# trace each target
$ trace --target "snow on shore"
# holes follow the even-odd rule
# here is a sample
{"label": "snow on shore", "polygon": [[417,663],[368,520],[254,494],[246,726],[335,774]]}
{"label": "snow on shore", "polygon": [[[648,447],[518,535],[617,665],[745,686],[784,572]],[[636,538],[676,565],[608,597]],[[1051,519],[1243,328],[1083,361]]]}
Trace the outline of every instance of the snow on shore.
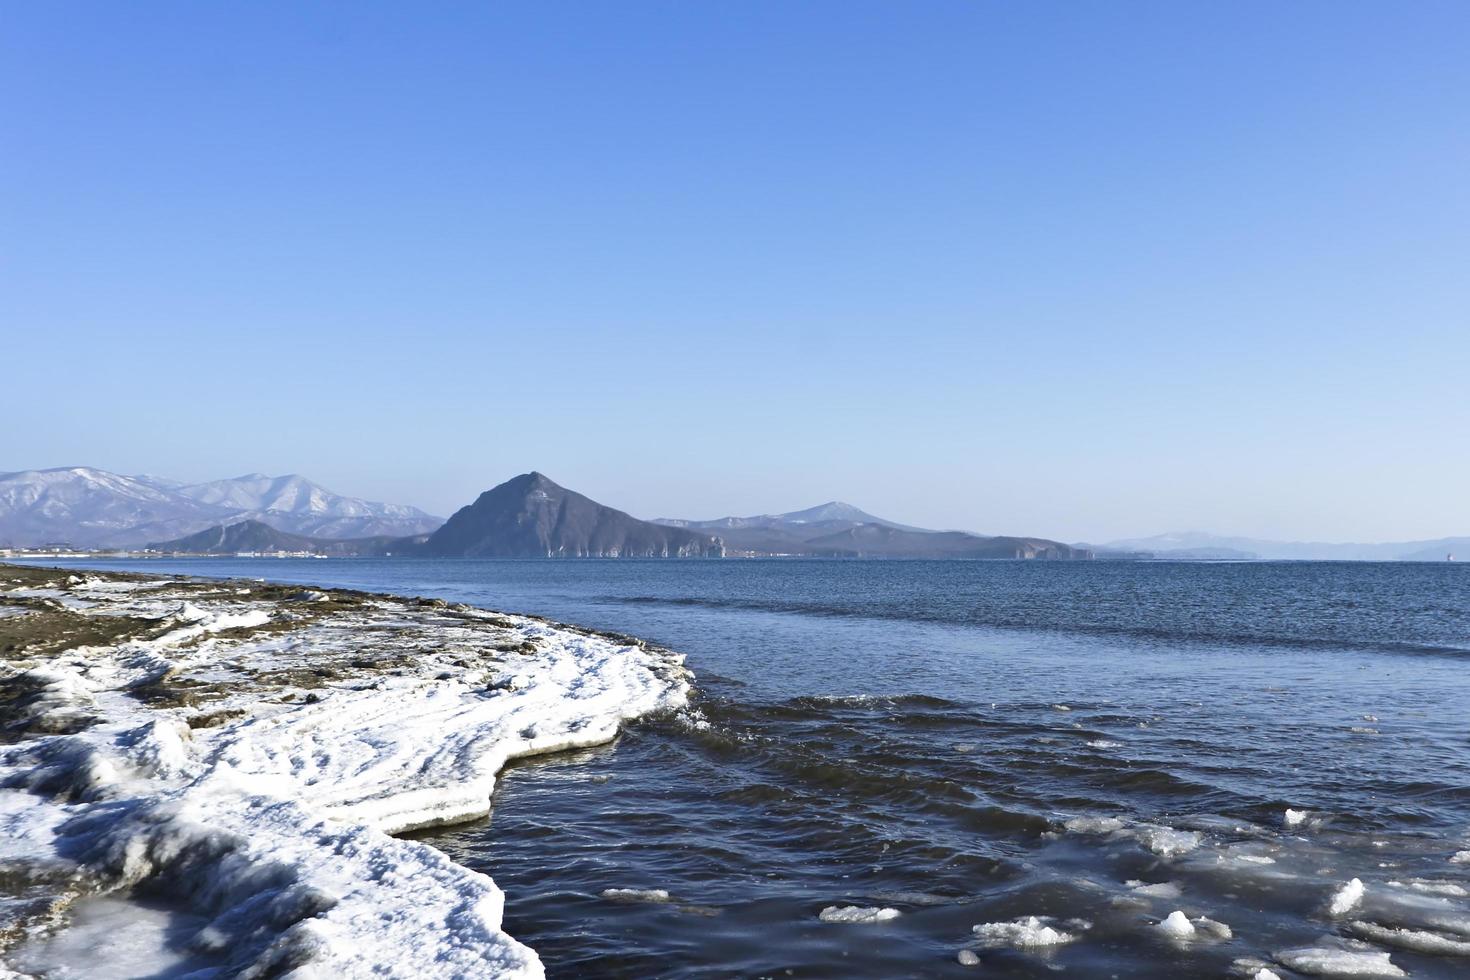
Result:
{"label": "snow on shore", "polygon": [[394,838],[392,834],[487,814],[497,772],[512,758],[607,742],[626,720],[686,705],[690,678],[677,654],[527,618],[356,593],[304,593],[261,585],[75,580],[56,572],[64,597],[39,597],[8,568],[0,568],[0,602],[27,603],[32,611],[9,622],[56,621],[56,630],[12,646],[0,659],[0,720],[26,739],[0,747],[0,860],[30,884],[0,897],[0,909],[23,926],[0,936],[0,950],[65,927],[70,904],[96,894],[123,894],[138,886],[207,918],[187,941],[188,953],[211,956],[221,975],[378,976],[542,976],[537,954],[501,931],[503,895],[490,878],[454,864],[428,844]]}

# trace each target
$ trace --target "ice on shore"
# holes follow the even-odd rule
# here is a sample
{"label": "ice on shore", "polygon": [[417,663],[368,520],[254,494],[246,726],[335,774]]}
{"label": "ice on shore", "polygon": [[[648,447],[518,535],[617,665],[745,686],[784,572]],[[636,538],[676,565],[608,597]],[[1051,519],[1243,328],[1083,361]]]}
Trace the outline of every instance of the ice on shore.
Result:
{"label": "ice on shore", "polygon": [[887,921],[898,917],[901,913],[896,909],[889,907],[833,906],[828,906],[821,910],[818,917],[824,923],[873,923]]}
{"label": "ice on shore", "polygon": [[[433,847],[390,834],[484,815],[499,771],[512,758],[607,742],[626,720],[686,706],[690,679],[676,654],[531,619],[375,597],[337,605],[274,602],[214,586],[160,583],[127,589],[88,579],[72,590],[98,605],[82,614],[158,619],[158,628],[137,638],[0,664],[0,677],[28,693],[23,722],[42,735],[0,747],[0,859],[20,874],[50,875],[59,903],[96,893],[120,893],[137,886],[184,903],[207,923],[188,939],[189,948],[220,960],[223,975],[307,972],[325,976],[414,976],[430,961],[438,975],[543,976],[539,958],[501,929],[504,895],[489,877],[455,864]],[[27,926],[44,943],[50,922],[36,919]],[[66,949],[66,928],[52,942]]]}

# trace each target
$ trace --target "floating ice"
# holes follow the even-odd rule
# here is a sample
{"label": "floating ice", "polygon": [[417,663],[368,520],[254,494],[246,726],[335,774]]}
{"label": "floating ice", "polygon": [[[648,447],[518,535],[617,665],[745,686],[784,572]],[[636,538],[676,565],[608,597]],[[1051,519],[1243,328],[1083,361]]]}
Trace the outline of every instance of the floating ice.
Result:
{"label": "floating ice", "polygon": [[1193,919],[1188,918],[1182,910],[1175,910],[1155,926],[1171,938],[1178,940],[1189,940],[1200,938],[1223,941],[1233,938],[1233,932],[1229,926],[1224,923],[1201,916]]}
{"label": "floating ice", "polygon": [[1175,910],[1159,923],[1157,928],[1173,938],[1192,938],[1196,932],[1195,927],[1181,910]]}
{"label": "floating ice", "polygon": [[1275,959],[1283,965],[1295,971],[1312,976],[1329,977],[1403,977],[1409,975],[1392,962],[1389,953],[1376,951],[1354,950],[1330,947],[1308,947],[1281,951],[1273,954]]}
{"label": "floating ice", "polygon": [[1423,893],[1456,897],[1464,897],[1470,894],[1464,886],[1451,882],[1416,878],[1405,881],[1393,881],[1387,882],[1390,886],[1407,889]]}
{"label": "floating ice", "polygon": [[1126,825],[1121,819],[1113,817],[1078,816],[1066,820],[1063,825],[1065,830],[1073,833],[1086,834],[1108,834],[1122,830]]}
{"label": "floating ice", "polygon": [[1136,880],[1131,880],[1125,883],[1134,894],[1147,897],[1171,899],[1179,898],[1182,893],[1180,886],[1173,882],[1165,882],[1149,884]]}
{"label": "floating ice", "polygon": [[1338,889],[1333,895],[1328,908],[1329,914],[1335,917],[1344,915],[1358,904],[1363,898],[1365,888],[1361,880],[1355,877]]}
{"label": "floating ice", "polygon": [[900,913],[897,909],[886,907],[829,906],[821,910],[818,917],[821,921],[829,923],[873,923],[887,921],[898,917]]}
{"label": "floating ice", "polygon": [[1059,930],[1052,925],[1056,920],[1049,917],[1028,916],[1005,922],[978,924],[973,927],[973,932],[988,946],[1009,946],[1019,948],[1047,948],[1069,943],[1078,938],[1075,934]]}
{"label": "floating ice", "polygon": [[956,958],[958,963],[963,966],[976,966],[980,964],[980,958],[973,950],[967,949],[961,949],[958,953]]}
{"label": "floating ice", "polygon": [[1470,850],[1462,850],[1457,852],[1449,858],[1449,863],[1462,864],[1470,864]]}
{"label": "floating ice", "polygon": [[1176,857],[1194,850],[1200,846],[1202,835],[1194,831],[1184,831],[1161,825],[1140,824],[1135,831],[1140,841],[1151,851],[1157,855],[1167,858]]}
{"label": "floating ice", "polygon": [[600,894],[602,898],[614,901],[629,903],[666,903],[670,901],[670,895],[667,890],[659,889],[609,888],[603,890]]}
{"label": "floating ice", "polygon": [[1449,936],[1429,930],[1391,927],[1365,921],[1353,921],[1349,928],[1360,937],[1382,944],[1394,946],[1411,951],[1440,955],[1470,956],[1470,941]]}
{"label": "floating ice", "polygon": [[1283,818],[1283,825],[1288,829],[1294,829],[1304,824],[1310,815],[1310,811],[1287,808],[1284,813]]}

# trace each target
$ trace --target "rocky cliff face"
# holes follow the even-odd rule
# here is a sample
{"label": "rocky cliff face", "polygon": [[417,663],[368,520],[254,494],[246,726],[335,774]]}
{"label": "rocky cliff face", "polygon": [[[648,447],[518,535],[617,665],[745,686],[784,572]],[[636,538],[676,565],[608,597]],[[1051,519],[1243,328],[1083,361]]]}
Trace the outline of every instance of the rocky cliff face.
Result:
{"label": "rocky cliff face", "polygon": [[719,536],[642,521],[562,487],[541,474],[533,472],[516,477],[482,494],[474,503],[457,511],[421,548],[424,554],[452,557],[722,557],[725,550]]}

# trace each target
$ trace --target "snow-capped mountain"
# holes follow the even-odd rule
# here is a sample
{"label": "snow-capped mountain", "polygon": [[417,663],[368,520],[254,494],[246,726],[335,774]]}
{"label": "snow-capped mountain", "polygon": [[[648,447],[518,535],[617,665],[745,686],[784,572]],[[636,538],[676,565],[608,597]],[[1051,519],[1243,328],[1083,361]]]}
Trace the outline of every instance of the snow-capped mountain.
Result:
{"label": "snow-capped mountain", "polygon": [[189,485],[154,476],[125,476],[86,466],[0,474],[0,546],[34,546],[61,542],[77,547],[129,547],[188,535],[217,524],[256,519],[287,533],[337,538],[430,533],[443,521],[411,506],[379,503],[336,494],[300,476],[267,477],[259,474]]}

